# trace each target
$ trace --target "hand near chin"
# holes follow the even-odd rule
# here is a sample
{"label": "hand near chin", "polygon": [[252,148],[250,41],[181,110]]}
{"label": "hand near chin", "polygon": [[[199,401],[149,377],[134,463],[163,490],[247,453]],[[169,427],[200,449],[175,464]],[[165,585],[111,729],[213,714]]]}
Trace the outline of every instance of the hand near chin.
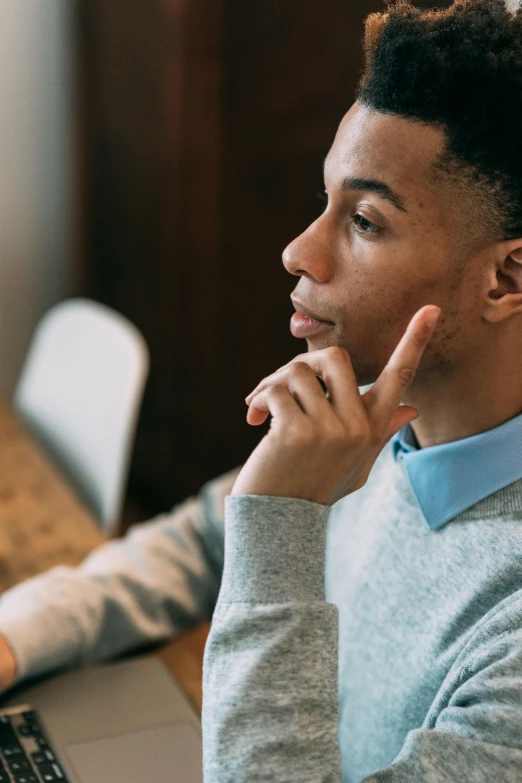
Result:
{"label": "hand near chin", "polygon": [[[385,367],[370,390],[361,396],[348,352],[338,346],[299,355],[260,383],[246,399],[248,406],[247,421],[253,425],[260,425],[271,415],[269,432],[263,437],[244,465],[235,482],[231,494],[271,495],[303,499],[330,506],[345,496],[363,487],[378,456],[391,437],[407,423],[418,417],[418,411],[410,406],[401,406],[400,402],[413,379],[440,312],[439,308],[425,305],[415,314]],[[326,396],[317,376],[323,380],[327,390]]]}

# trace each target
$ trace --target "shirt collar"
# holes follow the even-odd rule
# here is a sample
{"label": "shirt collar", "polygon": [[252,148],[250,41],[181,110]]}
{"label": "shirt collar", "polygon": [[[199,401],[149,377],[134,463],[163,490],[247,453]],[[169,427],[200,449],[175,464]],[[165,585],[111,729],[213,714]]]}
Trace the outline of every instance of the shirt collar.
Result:
{"label": "shirt collar", "polygon": [[488,431],[455,441],[421,449],[409,422],[391,438],[394,459],[401,464],[406,471],[414,493],[427,523],[432,530],[436,530],[456,516],[488,496],[522,477],[522,414],[521,414]]}

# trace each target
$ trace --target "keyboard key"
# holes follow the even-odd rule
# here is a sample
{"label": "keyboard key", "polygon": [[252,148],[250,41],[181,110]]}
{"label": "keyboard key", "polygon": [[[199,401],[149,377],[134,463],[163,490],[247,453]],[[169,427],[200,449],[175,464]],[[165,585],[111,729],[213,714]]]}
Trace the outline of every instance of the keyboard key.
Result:
{"label": "keyboard key", "polygon": [[9,775],[3,768],[0,772],[0,783],[11,783],[11,781]]}
{"label": "keyboard key", "polygon": [[8,760],[12,758],[16,758],[20,756],[24,757],[24,751],[20,745],[11,745],[7,747],[2,747],[2,749],[5,759]]}
{"label": "keyboard key", "polygon": [[40,735],[42,732],[41,728],[38,724],[33,723],[29,724],[22,724],[17,727],[18,733],[22,736],[27,736]]}
{"label": "keyboard key", "polygon": [[16,745],[19,744],[16,736],[14,731],[11,726],[0,722],[0,748],[8,747],[12,745]]}
{"label": "keyboard key", "polygon": [[26,711],[22,713],[21,712],[23,719],[29,722],[31,722],[37,720],[37,716],[36,711],[32,710],[30,711]]}
{"label": "keyboard key", "polygon": [[55,764],[52,765],[39,767],[39,773],[45,783],[56,783],[57,781],[61,781],[61,783],[65,782],[64,776],[60,768]]}
{"label": "keyboard key", "polygon": [[55,761],[55,756],[49,748],[44,750],[36,751],[31,753],[32,760],[35,765],[39,766],[43,764],[48,764],[51,762]]}
{"label": "keyboard key", "polygon": [[21,724],[23,725],[21,725],[17,727],[18,733],[22,736],[30,736],[33,734],[29,725]]}
{"label": "keyboard key", "polygon": [[32,771],[31,766],[27,760],[21,758],[18,760],[11,760],[7,762],[9,769],[13,774],[17,773],[21,773],[28,770]]}
{"label": "keyboard key", "polygon": [[22,774],[14,776],[15,783],[39,783],[38,779],[34,773],[28,773],[26,774]]}

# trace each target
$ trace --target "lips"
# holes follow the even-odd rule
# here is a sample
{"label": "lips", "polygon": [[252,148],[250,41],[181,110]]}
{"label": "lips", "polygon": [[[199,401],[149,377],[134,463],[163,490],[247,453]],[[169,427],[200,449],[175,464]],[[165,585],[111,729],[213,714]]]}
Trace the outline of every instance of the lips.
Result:
{"label": "lips", "polygon": [[332,324],[334,323],[314,312],[304,305],[297,299],[291,296],[292,303],[296,311],[301,313],[317,321],[326,322],[324,323]]}

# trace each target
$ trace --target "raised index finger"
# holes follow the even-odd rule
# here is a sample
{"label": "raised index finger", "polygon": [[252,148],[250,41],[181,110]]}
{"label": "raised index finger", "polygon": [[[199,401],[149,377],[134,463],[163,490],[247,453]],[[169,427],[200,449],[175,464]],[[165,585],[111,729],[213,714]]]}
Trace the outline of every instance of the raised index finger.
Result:
{"label": "raised index finger", "polygon": [[440,312],[440,307],[429,305],[422,308],[412,317],[404,334],[378,378],[365,397],[367,402],[369,416],[376,430],[383,430],[387,428],[401,402],[403,395],[413,380],[423,353],[432,334]]}

